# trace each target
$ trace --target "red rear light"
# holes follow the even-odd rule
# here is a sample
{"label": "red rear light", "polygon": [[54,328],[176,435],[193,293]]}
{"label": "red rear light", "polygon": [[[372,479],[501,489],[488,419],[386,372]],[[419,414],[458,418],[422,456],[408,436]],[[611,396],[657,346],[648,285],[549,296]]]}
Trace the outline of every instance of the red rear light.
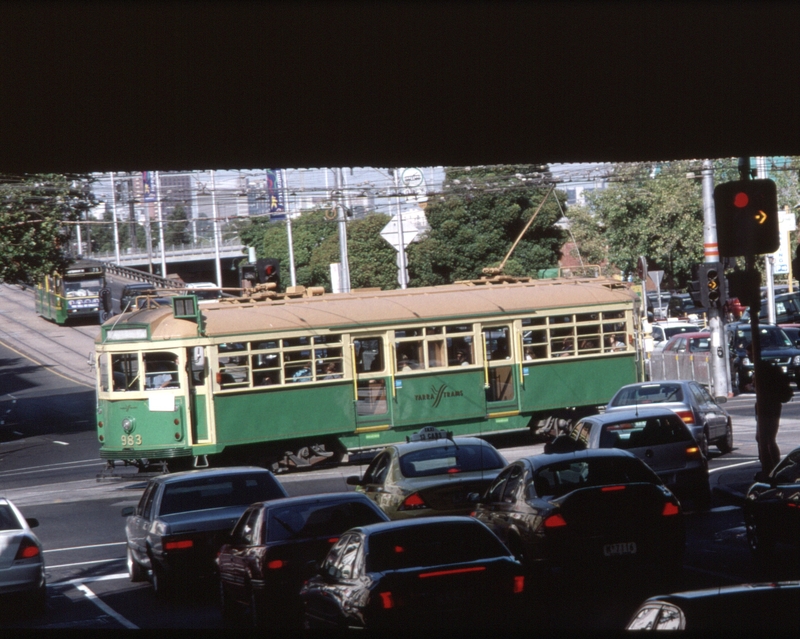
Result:
{"label": "red rear light", "polygon": [[458,574],[477,572],[481,572],[486,570],[486,566],[476,566],[472,567],[454,569],[442,570],[419,574],[420,579]]}
{"label": "red rear light", "polygon": [[391,592],[382,592],[378,594],[381,596],[381,601],[383,609],[390,609],[394,608],[394,602],[393,597]]}
{"label": "red rear light", "polygon": [[516,594],[522,593],[524,591],[524,587],[525,577],[520,575],[514,577],[513,588],[513,593]]}
{"label": "red rear light", "polygon": [[34,541],[28,538],[24,538],[21,543],[14,560],[29,559],[39,556],[40,550]]}
{"label": "red rear light", "polygon": [[425,502],[418,493],[413,493],[406,498],[400,506],[398,510],[411,510],[416,509],[427,508],[427,504]]}
{"label": "red rear light", "polygon": [[676,515],[680,513],[679,507],[675,504],[671,502],[667,502],[664,506],[662,513],[663,516],[667,516]]}
{"label": "red rear light", "polygon": [[338,542],[339,538],[337,537],[330,537],[332,538],[328,538],[327,542],[331,544]]}
{"label": "red rear light", "polygon": [[544,526],[547,528],[562,527],[567,525],[567,523],[564,519],[562,515],[557,513],[552,515],[548,517],[544,520]]}
{"label": "red rear light", "polygon": [[272,570],[279,569],[283,568],[286,564],[286,562],[282,560],[272,560],[267,563],[267,568]]}
{"label": "red rear light", "polygon": [[189,539],[184,540],[174,541],[168,541],[164,543],[164,549],[168,551],[173,550],[179,550],[188,549],[193,547],[193,540]]}
{"label": "red rear light", "polygon": [[603,492],[608,492],[625,490],[626,487],[623,485],[619,485],[615,486],[605,486],[601,488],[602,493]]}
{"label": "red rear light", "polygon": [[459,468],[451,468],[447,470],[447,473],[452,474],[461,472],[461,469]]}
{"label": "red rear light", "polygon": [[693,424],[695,423],[693,411],[689,410],[677,410],[676,413],[686,424]]}

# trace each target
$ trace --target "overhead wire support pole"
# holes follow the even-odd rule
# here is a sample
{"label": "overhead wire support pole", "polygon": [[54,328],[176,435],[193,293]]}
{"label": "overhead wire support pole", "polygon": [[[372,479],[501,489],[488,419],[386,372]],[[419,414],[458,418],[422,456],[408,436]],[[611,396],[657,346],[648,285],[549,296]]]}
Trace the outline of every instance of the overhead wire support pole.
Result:
{"label": "overhead wire support pole", "polygon": [[110,172],[110,176],[112,197],[112,212],[114,220],[113,228],[114,232],[115,254],[115,261],[117,265],[120,265],[121,258],[120,253],[120,243],[117,212],[116,192],[114,176],[114,172]]}
{"label": "overhead wire support pole", "polygon": [[160,171],[155,171],[156,181],[156,199],[159,228],[159,236],[161,259],[161,277],[167,278],[167,273],[165,251],[165,246],[164,223],[162,209],[162,196],[160,182]]}
{"label": "overhead wire support pole", "polygon": [[217,207],[215,183],[215,171],[211,169],[211,189],[212,203],[213,229],[215,253],[215,258],[217,285],[220,289],[223,286],[220,253],[220,237],[219,219]]}

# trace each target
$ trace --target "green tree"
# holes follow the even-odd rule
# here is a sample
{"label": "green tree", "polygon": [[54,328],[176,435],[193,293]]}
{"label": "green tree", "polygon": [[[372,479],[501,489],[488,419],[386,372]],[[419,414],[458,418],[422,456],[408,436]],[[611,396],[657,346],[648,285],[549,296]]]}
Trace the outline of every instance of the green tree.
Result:
{"label": "green tree", "polygon": [[65,267],[69,257],[66,253],[72,234],[73,225],[96,203],[91,188],[91,176],[85,175],[36,174],[4,175],[0,181],[0,235],[4,239],[0,243],[0,282],[31,282]]}
{"label": "green tree", "polygon": [[165,217],[164,237],[165,247],[176,246],[191,243],[191,238],[190,225],[185,207],[181,204],[177,204],[171,212]]}
{"label": "green tree", "polygon": [[458,280],[479,278],[484,267],[498,266],[532,216],[536,214],[536,218],[520,241],[504,268],[505,274],[523,276],[535,275],[538,270],[557,266],[565,233],[554,224],[562,215],[563,192],[552,192],[537,215],[536,211],[550,189],[542,184],[547,175],[545,167],[530,165],[495,166],[447,169],[441,198],[427,207],[426,215],[430,228],[417,244],[409,247],[409,272],[412,286],[447,284]]}

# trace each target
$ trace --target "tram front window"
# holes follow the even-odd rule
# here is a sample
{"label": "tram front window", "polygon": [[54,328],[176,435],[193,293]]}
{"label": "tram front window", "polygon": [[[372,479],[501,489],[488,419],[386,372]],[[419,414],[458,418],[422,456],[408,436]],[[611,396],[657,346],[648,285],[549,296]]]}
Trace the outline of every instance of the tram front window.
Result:
{"label": "tram front window", "polygon": [[177,355],[170,353],[149,353],[144,355],[145,377],[145,390],[156,390],[170,388],[177,388],[179,385],[178,374],[178,360]]}
{"label": "tram front window", "polygon": [[67,295],[74,296],[86,296],[99,293],[103,286],[101,279],[90,279],[92,280],[68,281],[64,280],[64,290]]}

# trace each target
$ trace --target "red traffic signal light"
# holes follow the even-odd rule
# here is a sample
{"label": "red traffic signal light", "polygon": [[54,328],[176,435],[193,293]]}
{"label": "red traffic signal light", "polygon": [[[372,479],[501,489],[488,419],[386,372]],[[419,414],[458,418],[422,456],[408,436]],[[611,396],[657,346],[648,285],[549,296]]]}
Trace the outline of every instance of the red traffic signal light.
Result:
{"label": "red traffic signal light", "polygon": [[719,254],[723,257],[732,257],[774,253],[779,247],[780,243],[776,185],[772,180],[763,179],[729,182],[718,185],[714,191],[714,196]]}

